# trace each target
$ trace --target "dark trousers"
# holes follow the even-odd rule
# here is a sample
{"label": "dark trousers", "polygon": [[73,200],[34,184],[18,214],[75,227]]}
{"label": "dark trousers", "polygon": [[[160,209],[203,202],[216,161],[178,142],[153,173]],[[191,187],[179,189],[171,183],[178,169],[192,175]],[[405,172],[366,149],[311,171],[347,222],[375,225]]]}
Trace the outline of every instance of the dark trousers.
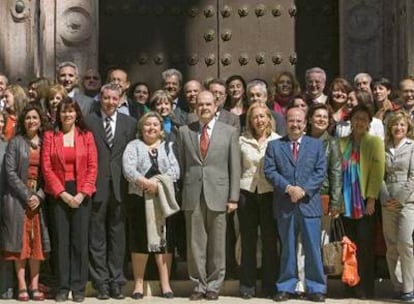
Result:
{"label": "dark trousers", "polygon": [[343,222],[346,236],[357,245],[357,253],[358,271],[361,281],[353,289],[357,296],[361,297],[362,296],[370,298],[374,298],[375,274],[375,223],[376,219],[375,215],[371,216],[365,215],[360,219],[351,219],[344,217]]}
{"label": "dark trousers", "polygon": [[0,259],[0,299],[12,299],[13,297],[13,293],[16,283],[15,273],[14,268],[14,262],[12,261],[6,261],[1,258]]}
{"label": "dark trousers", "polygon": [[92,210],[90,219],[89,240],[89,271],[92,282],[95,288],[119,285],[125,284],[126,280],[124,276],[123,269],[126,242],[125,227],[125,215],[123,203],[117,201],[113,194],[111,182],[108,186],[110,194],[106,200],[102,201],[92,201]]}
{"label": "dark trousers", "polygon": [[260,235],[262,246],[262,287],[264,295],[270,295],[274,292],[277,275],[277,270],[279,262],[279,257],[277,247],[278,237],[274,218],[273,217],[273,210],[272,193],[259,194],[241,190],[239,204],[237,212],[239,217],[242,249],[241,255],[240,276],[240,292],[255,293],[256,279],[256,259],[258,232],[258,227],[260,227]]}
{"label": "dark trousers", "polygon": [[[57,292],[67,292],[71,290],[75,293],[84,293],[86,284],[88,279],[88,231],[91,203],[89,198],[86,198],[78,208],[71,208],[60,199],[50,197],[51,219],[51,225],[53,230],[52,239],[52,251],[54,266],[54,270],[58,283]],[[67,192],[73,195],[76,195],[76,186],[75,182],[67,182],[65,186]]]}
{"label": "dark trousers", "polygon": [[226,214],[226,220],[227,224],[226,229],[226,278],[231,279],[235,279],[238,277],[237,270],[237,264],[235,250],[236,243],[237,239],[235,229],[235,222],[234,220],[235,212],[231,212],[233,213]]}

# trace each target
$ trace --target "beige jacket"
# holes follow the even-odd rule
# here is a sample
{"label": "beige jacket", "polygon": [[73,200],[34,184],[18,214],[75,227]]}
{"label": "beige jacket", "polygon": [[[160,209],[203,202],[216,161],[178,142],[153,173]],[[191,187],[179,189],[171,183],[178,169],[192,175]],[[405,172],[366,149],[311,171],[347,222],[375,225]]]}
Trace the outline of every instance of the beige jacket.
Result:
{"label": "beige jacket", "polygon": [[272,132],[267,141],[261,144],[251,135],[246,135],[240,136],[239,141],[241,152],[241,173],[240,188],[253,193],[256,191],[260,194],[273,191],[273,187],[267,180],[263,172],[264,158],[268,142],[280,138],[280,136],[276,133]]}

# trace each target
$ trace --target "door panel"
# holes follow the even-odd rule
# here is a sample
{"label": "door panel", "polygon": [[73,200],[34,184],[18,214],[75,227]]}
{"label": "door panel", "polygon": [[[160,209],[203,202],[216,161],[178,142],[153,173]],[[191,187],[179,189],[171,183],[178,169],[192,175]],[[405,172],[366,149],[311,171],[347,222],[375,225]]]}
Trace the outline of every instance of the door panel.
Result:
{"label": "door panel", "polygon": [[294,17],[289,13],[294,7],[293,1],[289,0],[278,1],[266,0],[243,1],[233,0],[219,0],[219,29],[220,33],[219,42],[220,66],[219,72],[220,77],[224,79],[233,74],[238,74],[242,76],[247,80],[254,78],[261,78],[269,81],[276,70],[294,70],[294,65],[290,61],[290,57],[293,62],[295,54],[294,37]]}
{"label": "door panel", "polygon": [[298,57],[297,77],[303,84],[305,71],[310,68],[317,66],[324,69],[327,74],[327,85],[331,80],[339,75],[339,5],[338,0],[332,0],[328,1],[324,0],[296,0],[297,11],[295,36],[296,46]]}
{"label": "door panel", "polygon": [[[153,89],[159,88],[161,81],[161,72],[168,68],[178,68],[184,75],[184,79],[191,77],[215,77],[217,73],[217,44],[215,39],[205,39],[203,35],[209,31],[217,34],[217,20],[215,16],[215,1],[211,0],[185,2],[178,0],[155,1],[151,0],[141,1],[124,0],[120,1],[104,0],[101,5],[101,40],[100,44],[101,56],[101,67],[103,71],[112,66],[119,65],[127,70],[131,81],[147,81]],[[213,16],[207,8],[213,8]],[[212,59],[206,61],[207,56]]]}
{"label": "door panel", "polygon": [[101,0],[100,5],[100,52],[101,72],[114,65],[119,65],[128,71],[131,81],[147,81],[154,90],[160,86],[160,75],[163,70],[174,67],[183,72],[184,80],[196,78],[201,81],[213,77],[225,78],[233,74],[240,74],[248,80],[255,78],[263,78],[268,82],[277,70],[295,70],[295,8],[293,0],[252,0],[248,1],[228,0],[201,0],[197,1],[171,0],[154,1],[150,0],[137,1],[129,0]]}

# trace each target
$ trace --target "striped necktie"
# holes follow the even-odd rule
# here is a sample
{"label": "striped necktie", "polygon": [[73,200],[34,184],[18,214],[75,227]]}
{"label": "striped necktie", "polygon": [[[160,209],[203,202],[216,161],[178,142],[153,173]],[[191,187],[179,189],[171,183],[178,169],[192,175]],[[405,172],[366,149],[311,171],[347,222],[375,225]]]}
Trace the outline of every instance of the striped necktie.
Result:
{"label": "striped necktie", "polygon": [[109,116],[105,118],[105,131],[107,142],[110,148],[112,148],[114,137],[112,130],[111,123],[112,119]]}

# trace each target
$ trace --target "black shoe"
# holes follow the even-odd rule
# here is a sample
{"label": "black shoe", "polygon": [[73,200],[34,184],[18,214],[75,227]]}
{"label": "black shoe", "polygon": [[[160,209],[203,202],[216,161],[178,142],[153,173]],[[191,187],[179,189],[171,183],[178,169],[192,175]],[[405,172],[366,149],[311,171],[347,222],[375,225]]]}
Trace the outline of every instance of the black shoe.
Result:
{"label": "black shoe", "polygon": [[211,291],[207,291],[205,296],[206,300],[218,300],[219,298],[219,296],[217,292]]}
{"label": "black shoe", "polygon": [[164,298],[168,299],[172,299],[174,298],[174,294],[171,290],[170,292],[166,292],[161,294],[161,297]]}
{"label": "black shoe", "polygon": [[190,301],[195,301],[202,300],[204,297],[204,293],[199,292],[195,291],[194,291],[189,298]]}
{"label": "black shoe", "polygon": [[253,296],[254,295],[250,292],[246,292],[247,291],[243,292],[240,292],[240,297],[243,299],[247,300],[252,298]]}
{"label": "black shoe", "polygon": [[110,296],[111,298],[121,300],[125,298],[126,297],[122,294],[121,289],[119,285],[114,285],[110,287]]}
{"label": "black shoe", "polygon": [[109,292],[107,286],[100,286],[96,288],[97,295],[96,293],[96,298],[100,300],[108,300],[110,297]]}
{"label": "black shoe", "polygon": [[139,300],[144,298],[144,294],[139,292],[134,292],[131,296],[132,299]]}
{"label": "black shoe", "polygon": [[325,302],[325,295],[321,293],[311,293],[307,295],[307,299],[310,301],[315,302]]}
{"label": "black shoe", "polygon": [[279,292],[275,294],[273,298],[274,301],[279,302],[287,301],[290,297],[289,293],[285,292]]}
{"label": "black shoe", "polygon": [[72,293],[72,301],[75,302],[79,302],[79,303],[84,301],[85,299],[85,298],[84,294],[80,293]]}
{"label": "black shoe", "polygon": [[58,292],[55,297],[55,301],[58,302],[64,302],[68,300],[68,292]]}
{"label": "black shoe", "polygon": [[408,292],[410,293],[402,293],[400,296],[399,300],[403,302],[407,302],[410,303],[414,302],[414,296],[413,292]]}

